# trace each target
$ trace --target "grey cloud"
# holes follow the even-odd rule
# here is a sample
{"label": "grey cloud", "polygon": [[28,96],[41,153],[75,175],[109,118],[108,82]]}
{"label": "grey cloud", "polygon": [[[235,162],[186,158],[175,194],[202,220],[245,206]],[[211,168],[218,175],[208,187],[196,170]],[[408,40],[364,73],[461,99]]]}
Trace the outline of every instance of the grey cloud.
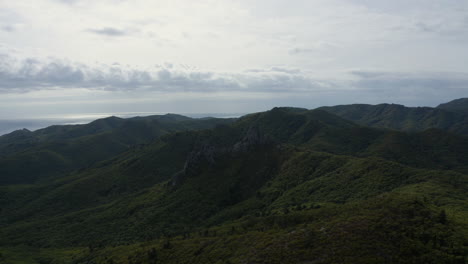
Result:
{"label": "grey cloud", "polygon": [[95,29],[87,29],[86,31],[90,33],[112,37],[117,37],[129,35],[134,32],[110,27],[103,27],[105,28]]}
{"label": "grey cloud", "polygon": [[290,69],[279,67],[272,67],[271,70],[277,72],[282,72],[290,74],[299,74],[301,71],[298,69]]}
{"label": "grey cloud", "polygon": [[21,16],[15,10],[6,8],[1,8],[0,6],[0,22],[15,22],[13,23],[19,22],[22,20]]}
{"label": "grey cloud", "polygon": [[72,83],[79,83],[84,81],[84,73],[76,67],[58,62],[51,62],[44,65],[37,60],[33,59],[27,59],[20,62],[20,65],[14,65],[15,61],[11,61],[8,56],[3,55],[0,64],[0,90],[24,91],[44,88],[49,87],[57,87],[68,86]]}
{"label": "grey cloud", "polygon": [[387,71],[361,70],[352,70],[348,72],[355,76],[365,79],[403,79],[426,78],[430,77],[441,78],[448,78],[453,79],[468,78],[468,73],[462,72],[409,72]]}
{"label": "grey cloud", "polygon": [[[91,3],[94,1],[86,0],[53,0],[55,1],[64,4],[70,5],[83,4]],[[115,3],[119,3],[127,0],[107,0],[108,2]],[[104,0],[100,0],[102,1]]]}
{"label": "grey cloud", "polygon": [[307,44],[306,46],[298,47],[294,47],[287,52],[291,55],[303,54],[308,53],[315,53],[319,54],[319,52],[329,51],[330,50],[335,49],[340,47],[339,43],[321,40],[317,40]]}
{"label": "grey cloud", "polygon": [[13,32],[15,29],[13,25],[3,25],[5,26],[1,26],[1,29],[4,31],[9,32]]}
{"label": "grey cloud", "polygon": [[80,64],[57,60],[51,60],[46,62],[36,59],[16,60],[7,54],[0,54],[0,93],[16,93],[48,89],[84,88],[92,90],[121,91],[154,91],[166,93],[182,92],[205,93],[220,92],[261,93],[310,94],[336,94],[337,97],[352,98],[351,94],[358,94],[363,97],[376,98],[395,98],[399,96],[400,100],[408,100],[412,98],[416,101],[422,98],[451,98],[462,97],[468,95],[468,73],[405,73],[391,72],[355,71],[350,72],[356,78],[347,80],[320,79],[314,78],[298,70],[281,67],[275,67],[263,70],[259,69],[235,73],[224,73],[203,71],[171,65],[155,67],[151,70],[140,70],[114,63],[108,66],[103,65],[93,67]]}
{"label": "grey cloud", "polygon": [[90,67],[85,65],[54,60],[45,63],[35,59],[29,59],[18,61],[5,54],[0,55],[0,92],[19,92],[55,88],[83,88],[103,90],[146,90],[166,92],[216,92],[231,91],[254,92],[289,92],[319,89],[323,88],[319,83],[305,76],[300,75],[298,70],[290,70],[278,67],[263,71],[238,73],[221,73],[192,70],[183,67],[177,68],[173,65],[167,63],[162,67],[155,68],[151,71],[128,68],[115,63],[110,66],[96,67]]}
{"label": "grey cloud", "polygon": [[462,1],[456,0],[445,0],[442,2],[438,0],[411,1],[403,0],[384,1],[366,0],[350,0],[350,2],[364,6],[372,10],[375,10],[381,12],[402,14],[400,13],[405,12],[419,12],[422,10],[439,10],[443,8],[459,9],[468,8],[468,3]]}
{"label": "grey cloud", "polygon": [[11,32],[15,31],[15,29],[23,23],[24,23],[22,16],[17,12],[15,10],[3,8],[0,7],[0,30],[7,32]]}
{"label": "grey cloud", "polygon": [[435,32],[439,30],[440,25],[430,25],[426,23],[421,22],[417,22],[415,25],[416,28],[421,31],[426,32]]}
{"label": "grey cloud", "polygon": [[74,4],[78,2],[80,0],[56,0],[59,2],[66,4]]}
{"label": "grey cloud", "polygon": [[247,91],[251,90],[255,91],[270,92],[282,92],[286,93],[291,92],[311,92],[319,90],[323,90],[328,88],[317,81],[309,78],[310,77],[295,74],[281,73],[272,73],[270,74],[258,74],[246,76],[238,76],[238,80],[241,80],[242,83],[246,84],[245,88]]}
{"label": "grey cloud", "polygon": [[301,48],[294,48],[289,50],[289,54],[293,55],[298,54],[305,53],[309,53],[314,51],[313,49]]}
{"label": "grey cloud", "polygon": [[[360,71],[352,73],[359,78],[351,83],[352,87],[357,90],[357,93],[374,98],[380,98],[380,102],[396,102],[412,105],[436,105],[442,101],[448,101],[457,98],[465,97],[468,93],[468,73],[452,73],[448,72],[434,73],[412,73],[390,72],[371,72]],[[388,100],[393,98],[393,101]]]}
{"label": "grey cloud", "polygon": [[298,74],[302,72],[298,69],[291,69],[280,67],[273,67],[269,69],[249,69],[244,72],[251,73],[261,73],[274,72],[283,73],[294,74]]}
{"label": "grey cloud", "polygon": [[385,75],[385,72],[373,71],[364,71],[357,70],[353,71],[350,71],[351,74],[362,78],[375,78],[379,76]]}

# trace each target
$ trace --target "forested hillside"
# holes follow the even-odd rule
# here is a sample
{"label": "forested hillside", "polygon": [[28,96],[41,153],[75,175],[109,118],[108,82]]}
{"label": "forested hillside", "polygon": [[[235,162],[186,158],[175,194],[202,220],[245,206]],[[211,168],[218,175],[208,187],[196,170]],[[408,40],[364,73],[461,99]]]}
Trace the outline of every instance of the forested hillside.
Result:
{"label": "forested hillside", "polygon": [[[0,187],[0,260],[6,263],[288,263],[467,263],[468,248],[468,137],[436,128],[415,132],[379,129],[362,126],[323,110],[310,110],[295,108],[275,108],[270,111],[247,115],[235,120],[187,120],[181,117],[170,123],[172,127],[159,134],[148,118],[132,135],[153,135],[140,137],[145,144],[133,145],[79,169],[71,168],[59,177],[46,176],[33,184],[9,184],[5,179]],[[105,137],[116,138],[121,142],[128,137],[120,136],[125,126],[112,127],[113,122],[106,122],[102,132],[88,138],[101,138],[90,145],[99,148]],[[42,143],[55,139],[40,139],[40,133],[34,131],[36,143],[46,149],[55,146]],[[70,137],[63,142],[91,144],[80,138]],[[20,133],[31,134],[25,130],[8,135],[23,138]],[[10,155],[16,156],[28,151],[20,151]],[[83,153],[82,149],[74,148],[75,153]]]}
{"label": "forested hillside", "polygon": [[362,125],[378,128],[382,128],[413,132],[427,130],[425,129],[435,128],[466,136],[468,135],[468,115],[466,109],[468,109],[468,101],[465,99],[460,99],[448,103],[439,105],[437,108],[423,107],[406,107],[402,105],[392,104],[369,105],[363,104],[343,105],[328,107],[321,107],[321,109]]}
{"label": "forested hillside", "polygon": [[219,119],[215,118],[199,119],[194,119],[179,115],[167,114],[169,115],[141,117],[126,119],[115,117],[100,119],[85,125],[73,125],[53,126],[32,132],[27,130],[19,130],[0,137],[0,185],[11,184],[28,184],[46,178],[59,177],[73,170],[85,168],[124,152],[140,144],[147,144],[168,133],[178,131],[204,129],[213,127],[219,124],[229,124],[233,119]]}
{"label": "forested hillside", "polygon": [[449,102],[447,103],[440,104],[437,108],[455,112],[463,113],[468,114],[468,98],[461,98]]}

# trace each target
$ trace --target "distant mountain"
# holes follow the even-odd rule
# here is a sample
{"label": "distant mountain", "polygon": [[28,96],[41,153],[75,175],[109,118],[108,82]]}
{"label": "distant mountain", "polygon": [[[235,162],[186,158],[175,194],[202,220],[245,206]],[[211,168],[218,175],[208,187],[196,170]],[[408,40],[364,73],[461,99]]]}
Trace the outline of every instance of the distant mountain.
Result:
{"label": "distant mountain", "polygon": [[351,105],[343,105],[327,107],[320,107],[319,109],[335,114],[341,117],[365,126],[398,130],[403,131],[422,131],[431,128],[435,128],[463,135],[468,135],[468,115],[461,112],[448,111],[442,107],[435,108],[425,107],[406,107],[402,105],[392,104],[366,105],[368,104],[355,104]]}
{"label": "distant mountain", "polygon": [[468,114],[468,98],[461,98],[449,102],[447,103],[441,104],[436,108],[461,113]]}
{"label": "distant mountain", "polygon": [[212,128],[217,125],[230,123],[234,119],[218,119],[214,118],[204,119],[194,119],[173,114],[169,115],[141,117],[125,119],[114,117],[100,119],[85,125],[70,125],[52,126],[32,132],[27,130],[19,130],[0,137],[0,185],[7,184],[32,183],[39,179],[64,175],[72,170],[90,166],[95,163],[110,158],[123,152],[138,144],[147,144],[165,134],[177,131]]}
{"label": "distant mountain", "polygon": [[376,156],[388,159],[416,167],[440,169],[454,169],[468,173],[468,156],[466,152],[468,148],[468,140],[464,137],[450,134],[438,129],[429,129],[425,131],[414,133],[408,133],[396,131],[391,131],[360,126],[321,109],[312,110],[285,108],[275,108],[270,111],[246,116],[239,119],[233,126],[246,128],[252,126],[257,128],[276,142],[291,144],[302,146],[318,151],[342,155],[350,155],[362,157]]}
{"label": "distant mountain", "polygon": [[[177,131],[165,134],[147,144],[134,146],[113,157],[73,171],[61,177],[50,178],[28,185],[0,185],[0,251],[5,261],[23,259],[24,263],[195,263],[373,263],[465,263],[468,250],[468,138],[438,129],[429,129],[422,132],[405,132],[365,127],[325,111],[294,108],[275,108],[270,111],[247,115],[234,121],[216,125],[209,129]],[[121,131],[119,126],[104,133],[113,139]],[[133,137],[139,134],[131,129],[125,134]],[[93,143],[100,146],[106,136]]]}

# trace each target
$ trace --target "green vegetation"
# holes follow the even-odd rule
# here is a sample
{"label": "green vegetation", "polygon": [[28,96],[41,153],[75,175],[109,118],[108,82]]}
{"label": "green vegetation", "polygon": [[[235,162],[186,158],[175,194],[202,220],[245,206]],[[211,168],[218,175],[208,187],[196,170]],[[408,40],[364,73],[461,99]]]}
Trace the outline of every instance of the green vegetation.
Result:
{"label": "green vegetation", "polygon": [[438,106],[437,107],[438,109],[442,109],[454,112],[456,112],[468,114],[468,98],[460,98],[447,103],[441,104]]}
{"label": "green vegetation", "polygon": [[137,145],[150,143],[163,135],[177,131],[195,130],[211,128],[217,125],[230,123],[234,119],[218,119],[214,118],[200,119],[193,119],[177,115],[170,114],[161,116],[154,116],[125,119],[114,117],[97,120],[85,125],[53,126],[33,132],[25,130],[20,130],[0,137],[0,181],[0,185],[13,184],[29,184],[45,178],[60,177],[71,171],[89,167],[98,162],[111,158],[132,148]]}
{"label": "green vegetation", "polygon": [[[208,129],[166,133],[150,143],[137,145],[83,168],[67,172],[60,177],[45,177],[33,184],[12,184],[0,186],[0,263],[70,263],[74,264],[97,263],[323,263],[466,263],[468,259],[468,138],[435,129],[414,133],[382,130],[360,126],[325,111],[290,108],[275,108],[270,111],[245,116],[232,123],[227,122]],[[118,129],[114,128],[106,132],[114,135]],[[142,134],[147,126],[138,128]],[[181,117],[175,123],[187,121]]]}
{"label": "green vegetation", "polygon": [[424,107],[406,107],[401,105],[391,104],[369,105],[364,104],[342,105],[330,107],[324,107],[318,108],[362,125],[378,128],[392,129],[396,130],[413,132],[418,131],[423,131],[430,128],[435,128],[467,136],[468,134],[468,112],[465,110],[468,109],[468,101],[465,99],[458,99],[462,101],[454,101],[440,106],[436,108]]}

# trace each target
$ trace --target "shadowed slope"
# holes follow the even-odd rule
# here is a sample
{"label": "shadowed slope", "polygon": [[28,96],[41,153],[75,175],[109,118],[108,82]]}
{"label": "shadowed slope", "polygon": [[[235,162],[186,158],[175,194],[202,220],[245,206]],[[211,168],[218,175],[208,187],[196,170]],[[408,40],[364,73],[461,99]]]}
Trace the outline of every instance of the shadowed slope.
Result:
{"label": "shadowed slope", "polygon": [[353,105],[343,105],[328,107],[324,107],[318,108],[362,125],[380,128],[384,128],[405,131],[422,131],[431,128],[437,128],[443,130],[448,131],[462,135],[468,135],[468,115],[461,113],[449,111],[444,109],[425,107],[406,107],[401,105],[389,104],[371,105],[359,104]]}

